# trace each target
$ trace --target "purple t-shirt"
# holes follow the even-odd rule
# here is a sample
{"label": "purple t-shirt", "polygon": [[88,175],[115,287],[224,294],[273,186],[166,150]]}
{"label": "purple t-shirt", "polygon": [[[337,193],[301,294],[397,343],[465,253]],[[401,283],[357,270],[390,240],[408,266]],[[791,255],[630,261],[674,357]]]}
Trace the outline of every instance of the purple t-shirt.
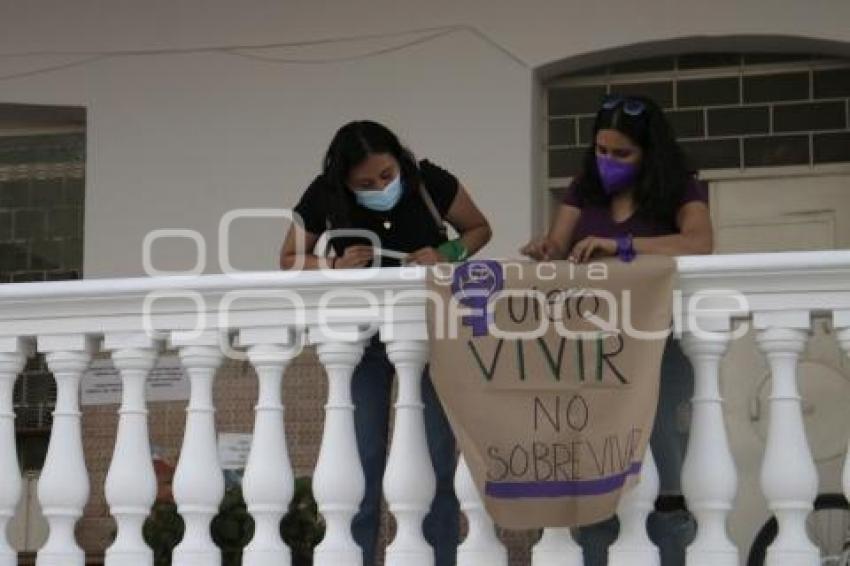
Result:
{"label": "purple t-shirt", "polygon": [[[677,234],[681,231],[673,219],[670,223],[659,222],[641,215],[639,210],[623,222],[614,222],[609,207],[603,205],[585,204],[576,189],[577,182],[575,180],[567,189],[563,199],[563,204],[578,208],[582,211],[573,233],[569,249],[576,243],[589,236],[594,236],[606,238],[629,235],[636,237],[649,237]],[[708,188],[705,182],[692,178],[689,182],[678,206],[677,210],[686,204],[693,201],[708,203]]]}

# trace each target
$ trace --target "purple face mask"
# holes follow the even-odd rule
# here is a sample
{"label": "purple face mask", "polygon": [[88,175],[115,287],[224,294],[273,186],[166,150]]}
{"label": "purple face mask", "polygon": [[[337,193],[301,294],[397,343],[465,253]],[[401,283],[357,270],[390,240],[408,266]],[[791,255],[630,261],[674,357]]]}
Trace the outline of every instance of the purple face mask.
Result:
{"label": "purple face mask", "polygon": [[639,173],[639,166],[631,163],[625,163],[613,158],[605,156],[597,155],[597,167],[603,189],[609,196],[614,195],[634,185]]}

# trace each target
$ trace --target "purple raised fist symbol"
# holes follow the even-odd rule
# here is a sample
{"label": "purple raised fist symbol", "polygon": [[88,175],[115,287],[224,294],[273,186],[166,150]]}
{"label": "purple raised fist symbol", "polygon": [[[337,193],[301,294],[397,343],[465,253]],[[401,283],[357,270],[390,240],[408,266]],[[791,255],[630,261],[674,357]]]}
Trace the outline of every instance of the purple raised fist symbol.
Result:
{"label": "purple raised fist symbol", "polygon": [[492,315],[488,313],[488,304],[492,296],[504,288],[504,276],[501,264],[494,260],[477,260],[463,263],[455,269],[452,285],[452,293],[461,304],[474,311],[474,314],[463,317],[462,324],[472,328],[473,336],[486,336]]}

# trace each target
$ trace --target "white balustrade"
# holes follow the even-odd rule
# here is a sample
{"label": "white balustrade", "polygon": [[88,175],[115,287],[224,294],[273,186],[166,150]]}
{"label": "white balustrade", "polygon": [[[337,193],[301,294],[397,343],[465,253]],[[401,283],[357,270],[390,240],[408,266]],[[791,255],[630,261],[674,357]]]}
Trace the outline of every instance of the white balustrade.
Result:
{"label": "white balustrade", "polygon": [[18,338],[0,339],[0,447],[0,479],[0,551],[0,566],[17,566],[17,552],[10,545],[7,536],[7,526],[14,515],[21,496],[22,483],[17,458],[16,450],[13,402],[13,392],[15,383],[24,366],[31,349]]}
{"label": "white balustrade", "polygon": [[393,437],[383,483],[384,493],[390,509],[396,520],[397,530],[395,538],[387,548],[386,566],[434,566],[434,552],[423,536],[422,523],[429,510],[436,491],[436,480],[429,453],[423,417],[423,405],[421,396],[422,374],[428,355],[428,344],[426,340],[400,335],[399,328],[394,328],[392,341],[385,338],[387,355],[395,367],[398,379],[398,394],[395,406]]}
{"label": "white balustrade", "polygon": [[185,524],[185,532],[182,540],[173,550],[173,566],[221,566],[221,552],[212,539],[210,531],[211,521],[216,514],[224,494],[224,479],[219,463],[213,401],[213,388],[216,372],[223,360],[219,332],[210,331],[189,339],[175,333],[171,339],[172,345],[179,348],[180,360],[190,380],[190,399],[186,410],[187,416],[181,451],[173,480],[174,497]]}
{"label": "white balustrade", "polygon": [[328,380],[328,394],[323,435],[318,459],[313,479],[313,492],[319,508],[326,522],[325,537],[315,550],[313,563],[317,566],[363,566],[362,550],[355,542],[351,533],[351,521],[358,510],[365,493],[365,479],[359,457],[354,428],[354,409],[351,392],[352,375],[363,354],[364,342],[356,327],[334,327],[330,333],[316,328],[311,330],[309,336],[311,343],[316,344],[318,356],[326,371]]}
{"label": "white balustrade", "polygon": [[647,531],[647,521],[649,514],[653,511],[659,488],[659,480],[657,468],[651,450],[648,446],[641,469],[639,482],[631,489],[623,494],[618,509],[618,515],[620,522],[620,530],[618,538],[609,549],[609,566],[660,566],[660,561],[658,550],[649,538]]}
{"label": "white balustrade", "polygon": [[105,485],[105,496],[117,524],[117,535],[115,541],[106,551],[105,566],[152,566],[154,554],[144,541],[142,528],[156,497],[157,485],[150,448],[146,404],[146,380],[158,357],[157,343],[145,334],[107,334],[104,341],[104,349],[112,352],[112,360],[122,379],[122,402],[119,412],[118,430],[112,459]]}
{"label": "white balustrade", "polygon": [[568,528],[545,528],[540,540],[534,547],[532,553],[532,566],[583,566],[583,556],[581,547],[574,541]]}
{"label": "white balustrade", "polygon": [[[171,338],[192,384],[184,437],[174,481],[175,499],[187,529],[172,558],[174,566],[221,566],[221,553],[211,539],[210,523],[220,503],[225,487],[218,459],[212,390],[216,372],[223,360],[221,336],[237,334],[257,372],[259,387],[253,441],[242,488],[257,529],[243,556],[246,566],[289,566],[291,553],[279,536],[278,525],[292,498],[294,483],[287,447],[281,389],[284,372],[306,332],[327,372],[329,388],[321,448],[313,479],[314,494],[326,523],[326,536],[314,553],[316,566],[362,566],[362,553],[351,535],[351,523],[365,492],[356,439],[350,380],[365,348],[364,326],[378,327],[399,379],[392,444],[384,479],[384,492],[397,524],[397,534],[387,550],[387,566],[433,566],[435,554],[423,537],[422,524],[436,489],[424,428],[420,378],[428,356],[427,305],[423,294],[425,270],[388,268],[377,271],[278,273],[48,283],[0,286],[0,528],[7,526],[22,492],[16,457],[12,392],[32,341],[45,354],[58,392],[48,453],[37,489],[50,534],[37,555],[37,566],[84,566],[84,557],[73,532],[90,494],[81,436],[80,381],[101,336],[121,376],[123,388],[116,442],[105,487],[107,501],[117,524],[116,538],[105,554],[107,566],[151,566],[152,556],[142,538],[142,523],[155,497],[144,387],[162,336]],[[737,475],[725,426],[718,368],[729,344],[732,322],[753,320],[759,345],[772,371],[767,445],[762,468],[762,490],[779,524],[779,534],[767,554],[767,566],[817,566],[820,552],[807,535],[805,522],[818,491],[818,476],[805,433],[796,367],[807,340],[811,316],[833,316],[838,341],[850,356],[850,251],[678,258],[679,284],[685,298],[685,315],[700,310],[690,299],[704,292],[736,290],[744,300],[736,306],[717,294],[706,299],[712,321],[723,321],[707,334],[686,333],[682,343],[694,365],[696,377],[691,435],[682,481],[689,507],[698,519],[697,538],[688,549],[687,566],[734,566],[744,557],[731,541],[726,525],[736,496]],[[608,554],[612,566],[659,566],[658,551],[647,537],[646,522],[658,491],[658,479],[651,453],[647,452],[639,483],[624,496],[618,509],[622,531]],[[470,528],[457,554],[460,566],[506,566],[509,559],[462,460],[454,482]],[[533,566],[580,566],[584,559],[567,529],[549,528],[533,549]],[[327,291],[347,290],[375,294],[378,308],[352,296],[331,304],[321,302]],[[5,530],[0,538],[0,566],[17,564]],[[843,475],[843,490],[850,496],[850,452]],[[149,292],[166,292],[153,303],[144,301]],[[396,301],[386,293],[417,291]],[[185,307],[188,294],[197,299],[194,311]],[[200,322],[200,334],[187,333]]]}
{"label": "white balustrade", "polygon": [[255,523],[254,537],[244,551],[242,562],[244,566],[288,566],[292,563],[290,550],[281,539],[279,526],[282,518],[286,513],[294,493],[294,477],[287,449],[284,424],[284,407],[281,401],[281,394],[283,374],[288,364],[299,352],[300,336],[289,329],[242,329],[240,333],[240,345],[248,347],[248,356],[256,371],[259,384],[258,401],[255,410],[254,434],[242,484],[245,501]]}
{"label": "white balustrade", "polygon": [[762,488],[770,509],[775,515],[778,522],[777,538],[768,549],[765,564],[769,566],[818,566],[820,562],[819,549],[809,540],[806,529],[806,518],[811,511],[818,492],[817,472],[804,427],[801,399],[797,383],[797,368],[799,355],[804,351],[810,327],[810,313],[806,311],[787,311],[779,313],[754,313],[754,325],[758,332],[757,340],[770,365],[772,383],[767,443],[761,473]]}
{"label": "white balustrade", "polygon": [[463,456],[460,456],[454,482],[456,494],[460,503],[460,507],[467,517],[468,527],[468,533],[465,539],[458,549],[457,561],[459,566],[477,566],[481,564],[496,566],[508,566],[507,550],[496,535],[494,524],[484,506],[483,502],[475,485],[470,471]]}
{"label": "white balustrade", "polygon": [[696,517],[699,527],[696,538],[687,551],[687,566],[739,566],[738,550],[728,537],[726,525],[727,517],[732,509],[737,487],[737,475],[723,416],[723,402],[720,392],[720,363],[727,350],[730,339],[729,333],[721,331],[704,331],[684,335],[682,347],[694,365],[695,387],[692,403],[692,418],[687,453],[682,472],[682,485],[689,509]]}
{"label": "white balustrade", "polygon": [[94,346],[87,336],[81,334],[39,336],[37,342],[38,350],[45,353],[48,366],[56,381],[57,397],[48,449],[43,469],[38,484],[38,498],[50,528],[48,539],[37,555],[37,566],[84,566],[85,558],[83,551],[76,542],[74,529],[88,499],[90,486],[84,456],[81,431],[81,415],[79,405],[79,387],[82,374],[89,366]]}
{"label": "white balustrade", "polygon": [[[838,333],[838,341],[844,353],[850,357],[850,310],[843,310],[834,312],[833,320],[833,324]],[[850,431],[845,431],[848,437],[848,448],[845,457],[842,476],[842,489],[846,498],[850,501]]]}

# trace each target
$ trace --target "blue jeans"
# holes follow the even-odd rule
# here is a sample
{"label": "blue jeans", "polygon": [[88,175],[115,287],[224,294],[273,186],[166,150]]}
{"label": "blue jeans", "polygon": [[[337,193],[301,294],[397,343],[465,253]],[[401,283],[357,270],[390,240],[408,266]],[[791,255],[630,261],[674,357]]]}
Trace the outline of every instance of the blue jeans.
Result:
{"label": "blue jeans", "polygon": [[[671,338],[667,343],[662,360],[658,406],[650,441],[650,445],[658,468],[661,496],[681,495],[681,471],[686,452],[688,437],[688,410],[694,387],[694,378],[692,366],[677,342]],[[646,528],[651,540],[658,546],[662,566],[681,566],[685,564],[686,548],[694,539],[696,532],[696,523],[693,517],[686,509],[650,513]],[[607,562],[608,548],[618,537],[619,523],[616,516],[599,523],[578,529],[577,542],[582,546],[585,566],[605,566]]]}
{"label": "blue jeans", "polygon": [[[352,385],[352,394],[355,407],[355,425],[358,448],[365,475],[366,485],[365,497],[352,524],[352,534],[363,550],[365,566],[374,566],[379,528],[382,480],[388,454],[388,434],[392,381],[396,371],[388,359],[383,345],[375,338],[366,348],[362,360],[355,370]],[[428,446],[436,477],[436,495],[429,513],[423,523],[424,536],[435,550],[436,566],[455,566],[459,536],[459,505],[453,486],[456,461],[455,439],[435,391],[426,366],[422,382],[422,394],[424,406],[424,419]]]}

